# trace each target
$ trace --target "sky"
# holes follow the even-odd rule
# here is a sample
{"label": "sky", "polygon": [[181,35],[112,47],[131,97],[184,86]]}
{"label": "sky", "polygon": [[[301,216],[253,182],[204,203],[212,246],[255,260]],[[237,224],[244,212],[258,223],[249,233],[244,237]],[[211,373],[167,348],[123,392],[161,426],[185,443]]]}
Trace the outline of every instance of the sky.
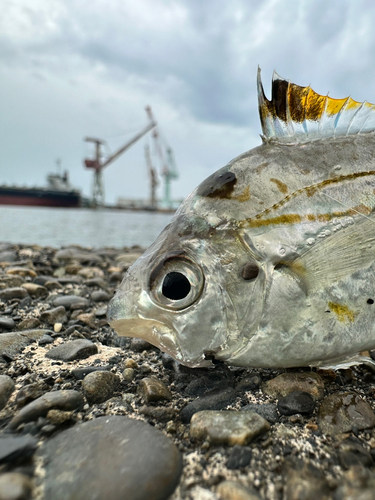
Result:
{"label": "sky", "polygon": [[[186,197],[201,181],[235,157],[260,144],[261,129],[257,109],[256,80],[257,66],[261,66],[264,88],[269,97],[273,70],[301,86],[310,85],[317,92],[339,98],[351,95],[355,100],[375,102],[375,2],[361,0],[151,0],[2,0],[2,14],[0,18],[0,183],[23,185],[44,185],[47,173],[57,171],[56,159],[61,159],[62,168],[69,171],[71,183],[87,196],[91,194],[93,173],[83,167],[83,158],[93,156],[93,145],[83,141],[86,135],[106,140],[105,155],[113,153],[148,123],[144,107],[151,105],[163,140],[173,149],[180,177],[172,183],[172,196],[177,199]],[[149,186],[144,150],[145,142],[152,144],[149,133],[104,171],[106,203],[115,203],[118,198],[148,198]],[[158,194],[162,197],[163,183],[161,179]],[[161,170],[155,157],[155,166]]]}

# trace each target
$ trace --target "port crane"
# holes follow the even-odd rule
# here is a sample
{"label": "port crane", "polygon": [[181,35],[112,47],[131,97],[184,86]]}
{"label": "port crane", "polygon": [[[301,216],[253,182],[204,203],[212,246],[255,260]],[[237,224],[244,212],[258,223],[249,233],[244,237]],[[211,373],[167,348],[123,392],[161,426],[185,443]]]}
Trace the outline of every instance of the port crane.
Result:
{"label": "port crane", "polygon": [[85,159],[84,161],[85,167],[94,170],[93,197],[93,202],[94,206],[104,206],[104,196],[103,169],[113,162],[128,149],[151,130],[156,127],[156,122],[152,119],[150,119],[150,123],[118,150],[103,162],[101,149],[105,142],[104,140],[87,136],[84,140],[87,142],[91,142],[95,144],[95,159]]}

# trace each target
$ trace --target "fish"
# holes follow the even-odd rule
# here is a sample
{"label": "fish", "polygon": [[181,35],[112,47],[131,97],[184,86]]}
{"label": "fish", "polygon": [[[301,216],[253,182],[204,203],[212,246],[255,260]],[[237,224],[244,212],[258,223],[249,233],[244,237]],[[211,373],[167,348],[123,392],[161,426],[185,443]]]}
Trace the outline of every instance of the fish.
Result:
{"label": "fish", "polygon": [[350,98],[336,99],[318,94],[310,87],[299,86],[273,72],[271,100],[266,97],[258,67],[257,86],[262,144],[234,159],[204,180],[180,206],[170,223],[148,249],[128,270],[108,309],[108,322],[120,336],[141,338],[156,346],[182,364],[191,367],[211,366],[217,363],[253,368],[276,368],[318,366],[337,366],[357,362],[361,352],[375,348],[375,106],[367,101],[361,103]]}

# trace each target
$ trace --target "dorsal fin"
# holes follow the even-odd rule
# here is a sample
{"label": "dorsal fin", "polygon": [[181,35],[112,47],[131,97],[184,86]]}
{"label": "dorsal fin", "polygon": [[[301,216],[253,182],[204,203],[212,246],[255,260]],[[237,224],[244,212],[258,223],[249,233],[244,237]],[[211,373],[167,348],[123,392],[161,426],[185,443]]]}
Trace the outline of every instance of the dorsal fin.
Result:
{"label": "dorsal fin", "polygon": [[310,86],[302,87],[284,79],[274,72],[272,82],[272,97],[269,101],[265,95],[261,79],[261,71],[258,67],[257,86],[260,118],[263,132],[263,139],[267,141],[273,139],[279,142],[306,142],[327,137],[334,137],[371,132],[375,130],[375,105],[366,101],[362,103],[355,101],[350,97],[342,99],[334,99],[328,96],[322,96],[313,91]]}

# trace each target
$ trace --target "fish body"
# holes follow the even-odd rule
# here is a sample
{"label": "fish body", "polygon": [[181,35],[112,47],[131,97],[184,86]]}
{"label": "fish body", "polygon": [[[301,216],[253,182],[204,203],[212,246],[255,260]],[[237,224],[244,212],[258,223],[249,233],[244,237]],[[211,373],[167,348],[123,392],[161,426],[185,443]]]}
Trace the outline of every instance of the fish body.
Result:
{"label": "fish body", "polygon": [[360,351],[375,348],[375,218],[375,126],[374,109],[370,104],[319,96],[309,88],[298,87],[274,75],[272,101],[265,98],[259,75],[258,86],[260,114],[264,136],[262,145],[238,157],[202,182],[180,207],[170,223],[146,252],[128,271],[119,289],[109,305],[108,320],[119,334],[144,338],[189,367],[206,366],[218,359],[232,365],[251,367],[327,366],[348,360]]}

